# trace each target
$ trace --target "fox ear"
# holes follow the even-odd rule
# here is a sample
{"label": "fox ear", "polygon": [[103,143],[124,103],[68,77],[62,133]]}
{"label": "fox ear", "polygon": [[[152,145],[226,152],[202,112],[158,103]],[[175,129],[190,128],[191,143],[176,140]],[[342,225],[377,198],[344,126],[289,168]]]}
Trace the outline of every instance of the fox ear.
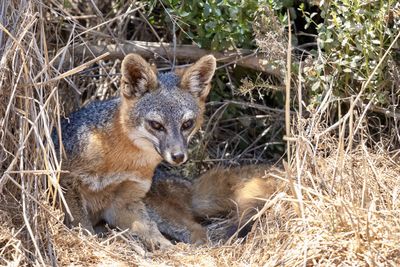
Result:
{"label": "fox ear", "polygon": [[194,96],[199,98],[204,101],[208,94],[211,87],[210,84],[216,68],[216,58],[212,55],[202,56],[198,61],[183,72],[181,80],[181,88],[190,91]]}
{"label": "fox ear", "polygon": [[145,93],[154,89],[157,87],[157,78],[156,74],[150,64],[140,56],[136,54],[128,54],[122,62],[121,71],[122,75],[121,82],[121,94],[125,97],[129,99],[130,98],[140,97],[145,94]]}

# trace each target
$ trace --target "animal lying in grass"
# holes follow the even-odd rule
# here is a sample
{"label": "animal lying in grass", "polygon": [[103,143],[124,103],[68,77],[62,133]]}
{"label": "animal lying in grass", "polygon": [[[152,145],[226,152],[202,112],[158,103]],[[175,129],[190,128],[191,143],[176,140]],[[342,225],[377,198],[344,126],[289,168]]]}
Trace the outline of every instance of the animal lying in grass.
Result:
{"label": "animal lying in grass", "polygon": [[181,177],[169,176],[161,172],[156,174],[151,188],[144,200],[151,219],[156,222],[161,233],[173,240],[186,243],[201,244],[207,241],[206,229],[199,223],[209,218],[214,217],[232,218],[232,223],[226,237],[233,234],[238,230],[239,236],[245,236],[251,227],[251,217],[257,213],[264,205],[266,200],[277,193],[287,191],[287,184],[275,176],[283,176],[283,170],[264,165],[250,165],[236,168],[216,168],[208,171],[192,182],[185,180]]}
{"label": "animal lying in grass", "polygon": [[66,215],[67,223],[75,226],[79,224],[94,234],[94,226],[101,220],[121,229],[129,229],[143,241],[148,248],[165,248],[172,244],[160,232],[155,223],[150,218],[143,203],[143,199],[150,188],[155,168],[163,159],[173,165],[181,164],[187,160],[187,144],[189,139],[199,128],[202,123],[205,101],[210,89],[210,85],[216,66],[216,59],[212,56],[205,56],[178,75],[171,72],[157,75],[143,58],[135,54],[129,54],[122,61],[121,97],[106,101],[93,103],[72,114],[62,121],[61,129],[62,139],[54,133],[54,142],[58,150],[62,143],[65,151],[64,169],[70,170],[68,174],[62,175],[60,182],[66,190],[65,197],[73,218]]}

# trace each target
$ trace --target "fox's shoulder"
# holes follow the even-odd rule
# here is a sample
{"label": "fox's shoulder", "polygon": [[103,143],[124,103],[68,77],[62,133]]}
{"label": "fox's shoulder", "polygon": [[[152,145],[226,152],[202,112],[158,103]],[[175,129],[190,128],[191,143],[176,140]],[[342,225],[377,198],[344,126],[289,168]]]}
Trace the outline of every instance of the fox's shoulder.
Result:
{"label": "fox's shoulder", "polygon": [[[86,106],[72,113],[61,121],[61,127],[63,144],[65,149],[68,154],[72,154],[80,150],[93,130],[106,129],[104,128],[110,127],[120,104],[120,98],[114,98],[104,101],[95,101],[90,103]],[[53,132],[53,140],[57,150],[59,143],[57,134]]]}
{"label": "fox's shoulder", "polygon": [[61,124],[64,129],[62,130],[67,130],[84,126],[90,127],[91,126],[96,127],[100,127],[107,124],[114,116],[121,101],[119,97],[113,98],[103,101],[95,101],[90,103],[84,107],[74,112],[62,120]]}

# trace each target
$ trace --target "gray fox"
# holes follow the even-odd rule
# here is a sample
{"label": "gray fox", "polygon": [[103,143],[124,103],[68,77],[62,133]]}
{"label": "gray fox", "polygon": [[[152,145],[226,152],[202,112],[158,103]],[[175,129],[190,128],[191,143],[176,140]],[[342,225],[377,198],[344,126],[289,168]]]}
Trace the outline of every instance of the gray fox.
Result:
{"label": "gray fox", "polygon": [[226,237],[233,235],[237,229],[240,237],[245,236],[251,227],[250,219],[263,207],[267,199],[280,192],[289,192],[288,184],[275,177],[284,177],[283,169],[278,168],[267,165],[250,165],[236,168],[213,168],[191,182],[181,177],[170,175],[157,171],[151,187],[144,200],[151,219],[157,223],[159,229],[164,235],[173,240],[186,243],[201,244],[207,242],[207,231],[200,223],[208,218],[219,217],[230,218],[232,224],[227,229]]}
{"label": "gray fox", "polygon": [[66,190],[65,197],[72,216],[66,216],[66,224],[81,225],[94,234],[94,227],[101,219],[110,225],[129,230],[140,238],[148,248],[165,248],[172,244],[159,231],[155,223],[151,221],[142,200],[150,188],[155,168],[163,159],[174,166],[184,163],[188,158],[187,145],[188,141],[202,124],[205,101],[210,89],[210,84],[216,68],[216,60],[212,55],[204,56],[191,66],[179,72],[172,72],[157,74],[143,58],[135,54],[129,54],[124,58],[121,68],[122,75],[120,89],[120,97],[100,102],[94,102],[72,114],[61,122],[61,138],[56,134],[52,135],[57,151],[63,144],[64,150],[65,166],[69,173],[63,174],[60,180],[61,184]]}

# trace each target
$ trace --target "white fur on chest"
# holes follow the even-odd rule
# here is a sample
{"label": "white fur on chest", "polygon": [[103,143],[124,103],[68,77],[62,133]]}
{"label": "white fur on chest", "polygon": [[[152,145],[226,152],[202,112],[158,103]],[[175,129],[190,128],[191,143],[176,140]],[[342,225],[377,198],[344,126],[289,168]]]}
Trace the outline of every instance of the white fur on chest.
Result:
{"label": "white fur on chest", "polygon": [[150,189],[151,183],[151,179],[147,179],[142,177],[135,172],[120,172],[118,173],[106,174],[99,176],[87,176],[81,177],[82,183],[87,186],[89,190],[96,192],[103,190],[107,187],[113,185],[117,185],[123,182],[128,181],[135,182],[139,188],[146,192]]}

